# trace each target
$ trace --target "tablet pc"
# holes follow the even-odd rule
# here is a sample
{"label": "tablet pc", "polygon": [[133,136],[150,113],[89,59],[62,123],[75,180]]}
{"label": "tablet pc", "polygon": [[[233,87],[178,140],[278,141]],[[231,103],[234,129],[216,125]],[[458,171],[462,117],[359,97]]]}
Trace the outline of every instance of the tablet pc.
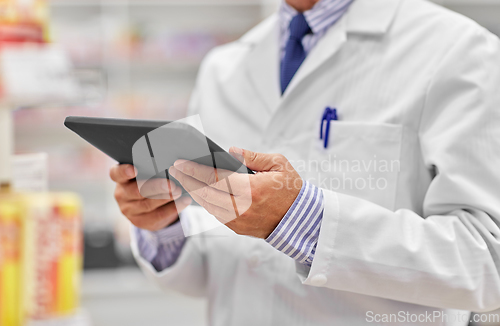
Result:
{"label": "tablet pc", "polygon": [[65,120],[64,125],[85,140],[121,164],[133,164],[138,172],[138,179],[169,178],[168,169],[177,159],[186,159],[201,164],[236,172],[252,174],[255,173],[246,167],[239,161],[195,128],[187,124],[168,121],[104,118],[73,116],[68,116]]}

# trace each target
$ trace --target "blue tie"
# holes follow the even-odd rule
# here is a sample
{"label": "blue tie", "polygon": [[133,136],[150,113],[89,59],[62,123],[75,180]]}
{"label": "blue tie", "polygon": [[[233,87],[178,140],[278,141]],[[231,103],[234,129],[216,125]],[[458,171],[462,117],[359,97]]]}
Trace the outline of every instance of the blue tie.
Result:
{"label": "blue tie", "polygon": [[311,32],[311,30],[303,14],[301,13],[293,17],[290,23],[289,30],[290,28],[290,35],[285,48],[285,55],[281,64],[281,90],[283,94],[296,72],[304,60],[306,56],[302,43],[302,40],[304,36]]}

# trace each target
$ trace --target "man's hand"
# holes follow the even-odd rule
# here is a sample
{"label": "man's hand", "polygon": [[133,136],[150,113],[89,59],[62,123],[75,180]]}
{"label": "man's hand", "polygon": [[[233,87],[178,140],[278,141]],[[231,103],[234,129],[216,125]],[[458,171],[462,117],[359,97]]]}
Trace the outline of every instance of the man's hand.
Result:
{"label": "man's hand", "polygon": [[302,186],[302,179],[283,155],[257,153],[232,147],[229,152],[252,170],[258,172],[254,175],[242,174],[220,169],[216,169],[189,161],[179,160],[169,170],[170,175],[177,179],[193,198],[197,202],[224,224],[238,234],[254,236],[260,238],[267,238],[277,226],[297,197]]}
{"label": "man's hand", "polygon": [[[160,230],[176,221],[178,217],[178,213],[188,206],[191,202],[191,198],[185,197],[178,199],[181,195],[181,189],[172,182],[165,179],[156,179],[148,180],[143,186],[140,194],[137,184],[135,180],[136,172],[133,165],[114,165],[110,171],[110,178],[117,183],[114,195],[122,213],[138,228],[154,231]],[[175,202],[173,201],[177,199],[177,207]]]}

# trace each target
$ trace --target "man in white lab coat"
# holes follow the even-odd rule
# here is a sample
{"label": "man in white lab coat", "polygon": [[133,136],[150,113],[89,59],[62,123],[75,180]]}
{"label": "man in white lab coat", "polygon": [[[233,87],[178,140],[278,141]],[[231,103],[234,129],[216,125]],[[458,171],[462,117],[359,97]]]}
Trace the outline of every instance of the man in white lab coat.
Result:
{"label": "man in white lab coat", "polygon": [[[138,192],[131,165],[112,168],[111,177],[118,183],[115,196],[123,212],[134,225],[132,248],[142,269],[162,287],[209,299],[210,325],[356,325],[375,324],[468,325],[470,311],[487,311],[500,308],[500,44],[498,38],[466,18],[423,0],[286,0],[276,15],[271,16],[237,41],[214,49],[202,64],[189,112],[200,115],[207,136],[234,153],[257,175],[229,175],[232,197],[210,169],[179,161],[169,171],[204,208],[191,206],[183,213],[189,221],[190,233],[213,216],[227,225],[185,239],[176,215],[190,203],[190,199],[180,199],[180,188],[170,187],[178,207],[169,199],[144,199]],[[168,192],[168,184],[158,184],[159,188],[150,195]],[[252,195],[245,193],[243,177],[250,181]],[[248,206],[234,215],[237,205]]]}

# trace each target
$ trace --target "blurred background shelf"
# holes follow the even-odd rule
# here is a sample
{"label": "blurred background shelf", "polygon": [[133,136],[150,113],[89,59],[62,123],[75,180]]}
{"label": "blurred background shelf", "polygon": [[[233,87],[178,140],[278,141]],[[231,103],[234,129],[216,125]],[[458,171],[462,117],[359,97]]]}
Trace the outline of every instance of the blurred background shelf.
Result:
{"label": "blurred background shelf", "polygon": [[[75,66],[75,75],[83,91],[78,102],[70,107],[49,107],[15,112],[16,153],[45,152],[49,153],[49,173],[51,190],[68,190],[80,193],[84,201],[85,255],[86,270],[83,282],[83,305],[95,326],[160,325],[204,325],[204,301],[193,300],[171,293],[163,294],[144,279],[132,260],[129,247],[128,225],[113,199],[114,184],[109,180],[108,171],[114,162],[63,127],[64,118],[69,115],[174,120],[184,117],[200,64],[204,56],[214,47],[237,39],[276,9],[280,0],[49,0],[50,8],[52,41],[65,49]],[[500,34],[500,0],[434,0],[438,3],[472,18],[495,33]]]}
{"label": "blurred background shelf", "polygon": [[478,6],[489,5],[500,5],[500,1],[496,0],[437,0],[433,1],[443,5],[454,5],[461,4]]}
{"label": "blurred background shelf", "polygon": [[225,7],[242,6],[262,6],[266,1],[252,0],[175,0],[102,0],[50,0],[49,3],[51,7],[72,6],[122,6],[126,5],[131,6],[170,6],[177,7],[182,6],[186,7],[211,6],[221,6]]}

